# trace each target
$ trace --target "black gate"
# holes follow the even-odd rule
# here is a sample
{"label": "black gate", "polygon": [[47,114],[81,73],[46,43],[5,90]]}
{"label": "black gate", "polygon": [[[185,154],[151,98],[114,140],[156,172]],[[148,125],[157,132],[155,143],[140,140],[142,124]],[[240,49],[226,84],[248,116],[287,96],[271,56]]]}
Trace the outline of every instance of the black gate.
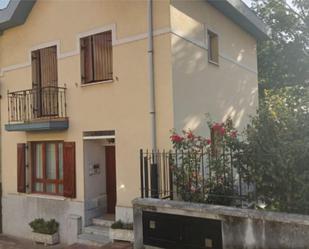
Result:
{"label": "black gate", "polygon": [[217,220],[199,218],[168,214],[143,211],[143,233],[144,245],[154,246],[167,249],[222,249],[222,228],[221,221]]}

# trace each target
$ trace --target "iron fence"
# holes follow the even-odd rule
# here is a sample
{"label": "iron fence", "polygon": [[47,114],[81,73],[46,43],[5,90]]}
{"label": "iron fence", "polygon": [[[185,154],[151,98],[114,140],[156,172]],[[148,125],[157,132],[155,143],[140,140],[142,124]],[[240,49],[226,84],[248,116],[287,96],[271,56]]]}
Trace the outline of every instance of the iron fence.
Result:
{"label": "iron fence", "polygon": [[64,87],[49,86],[47,87],[36,88],[25,90],[12,92],[8,92],[8,119],[9,123],[30,122],[39,119],[45,119],[66,118],[66,88]]}
{"label": "iron fence", "polygon": [[225,150],[219,154],[214,155],[211,150],[195,152],[179,151],[146,151],[140,150],[140,172],[141,198],[155,198],[177,200],[181,200],[193,202],[198,202],[236,206],[243,207],[249,207],[251,202],[255,197],[255,189],[254,184],[247,173],[247,167],[240,163],[241,150],[237,152]]}

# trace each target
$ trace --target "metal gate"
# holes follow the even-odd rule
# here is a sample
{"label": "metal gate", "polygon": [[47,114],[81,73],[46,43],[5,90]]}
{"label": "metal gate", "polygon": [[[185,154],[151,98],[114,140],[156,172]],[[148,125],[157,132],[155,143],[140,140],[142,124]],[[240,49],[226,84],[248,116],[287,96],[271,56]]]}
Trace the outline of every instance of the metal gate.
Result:
{"label": "metal gate", "polygon": [[154,246],[167,249],[222,249],[222,228],[221,221],[209,219],[199,218],[177,215],[166,214],[153,212],[143,211],[143,235],[144,245]]}

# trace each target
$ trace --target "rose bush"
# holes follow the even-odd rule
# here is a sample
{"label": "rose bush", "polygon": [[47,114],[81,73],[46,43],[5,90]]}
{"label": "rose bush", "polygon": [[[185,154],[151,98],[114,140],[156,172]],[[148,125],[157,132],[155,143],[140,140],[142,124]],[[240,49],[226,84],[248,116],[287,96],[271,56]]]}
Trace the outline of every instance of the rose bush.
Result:
{"label": "rose bush", "polygon": [[210,121],[208,123],[210,131],[210,137],[199,136],[190,131],[184,131],[180,134],[173,130],[170,138],[176,153],[176,159],[178,163],[178,167],[173,167],[173,172],[180,197],[185,201],[210,203],[217,204],[231,205],[234,200],[232,197],[237,194],[234,185],[234,174],[230,169],[232,166],[233,160],[231,156],[233,154],[235,155],[239,147],[238,133],[233,126],[230,118],[225,123],[218,123]]}

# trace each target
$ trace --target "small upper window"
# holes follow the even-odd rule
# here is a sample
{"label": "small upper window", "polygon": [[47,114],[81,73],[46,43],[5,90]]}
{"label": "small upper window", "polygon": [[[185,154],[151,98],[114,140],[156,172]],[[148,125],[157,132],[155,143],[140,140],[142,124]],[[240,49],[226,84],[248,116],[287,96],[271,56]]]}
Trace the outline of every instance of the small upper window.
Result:
{"label": "small upper window", "polygon": [[111,80],[113,79],[112,60],[112,31],[107,31],[105,32],[85,37],[80,39],[81,49],[81,79],[83,84],[92,83],[102,81]]}
{"label": "small upper window", "polygon": [[208,30],[208,58],[209,62],[211,62],[217,64],[219,63],[219,49],[218,36],[217,34],[213,32]]}

